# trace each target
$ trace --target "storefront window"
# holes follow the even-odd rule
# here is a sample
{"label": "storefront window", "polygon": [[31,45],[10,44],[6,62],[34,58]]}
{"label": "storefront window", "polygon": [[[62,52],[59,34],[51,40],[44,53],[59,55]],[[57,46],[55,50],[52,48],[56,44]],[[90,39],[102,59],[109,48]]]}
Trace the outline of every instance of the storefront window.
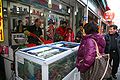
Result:
{"label": "storefront window", "polygon": [[[21,36],[25,35],[24,34],[22,30],[17,30],[17,27],[19,24],[20,19],[22,22],[22,26],[23,24],[25,28],[29,27],[29,26],[34,24],[35,19],[40,18],[41,18],[41,26],[40,26],[42,29],[44,38],[47,39],[46,36],[47,35],[46,32],[49,25],[48,23],[50,19],[52,19],[54,24],[54,28],[57,28],[59,26],[60,22],[60,20],[68,20],[69,22],[69,14],[67,12],[67,6],[66,6],[62,4],[61,3],[61,8],[59,8],[59,4],[60,4],[58,1],[54,0],[52,2],[52,6],[53,7],[49,8],[47,0],[13,0],[9,1],[10,3],[10,23],[11,29],[10,27],[12,34],[21,33]],[[13,43],[14,39],[12,39],[12,44],[13,46],[15,42],[14,41]],[[16,37],[12,35],[12,38],[14,38]],[[14,3],[15,2],[17,3]]]}
{"label": "storefront window", "polygon": [[84,12],[84,8],[83,7],[79,7],[78,10],[78,12],[76,16],[76,26],[75,24],[76,28],[76,33],[80,30],[80,26],[84,25],[83,24],[83,20]]}

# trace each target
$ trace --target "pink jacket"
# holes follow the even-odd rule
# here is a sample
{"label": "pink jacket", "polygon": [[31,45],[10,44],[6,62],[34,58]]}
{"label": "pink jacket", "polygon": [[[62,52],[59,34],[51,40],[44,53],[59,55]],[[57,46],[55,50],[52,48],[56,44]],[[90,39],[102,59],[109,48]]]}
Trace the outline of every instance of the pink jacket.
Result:
{"label": "pink jacket", "polygon": [[86,71],[91,67],[94,62],[96,55],[96,49],[95,44],[92,39],[94,39],[97,43],[99,50],[99,51],[102,55],[104,53],[105,45],[105,41],[103,36],[98,34],[92,34],[94,35],[89,35],[85,36],[81,42],[78,52],[77,56],[76,65],[76,66],[80,72],[84,73]]}

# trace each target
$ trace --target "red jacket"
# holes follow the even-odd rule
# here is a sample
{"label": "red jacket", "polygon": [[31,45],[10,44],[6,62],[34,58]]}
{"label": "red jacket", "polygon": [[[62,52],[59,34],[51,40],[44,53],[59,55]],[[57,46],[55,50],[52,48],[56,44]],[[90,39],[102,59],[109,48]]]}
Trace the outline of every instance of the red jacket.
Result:
{"label": "red jacket", "polygon": [[57,28],[56,29],[56,34],[60,34],[59,35],[64,37],[65,32],[65,28],[64,30],[61,26]]}
{"label": "red jacket", "polygon": [[63,41],[64,39],[65,34],[66,30],[67,29],[65,29],[60,26],[61,27],[56,28],[55,34],[56,36],[55,37],[56,41]]}
{"label": "red jacket", "polygon": [[65,41],[74,42],[74,32],[70,33],[68,31],[65,35]]}
{"label": "red jacket", "polygon": [[47,32],[47,36],[51,39],[53,40],[54,36],[54,26],[52,25],[51,24],[48,28]]}

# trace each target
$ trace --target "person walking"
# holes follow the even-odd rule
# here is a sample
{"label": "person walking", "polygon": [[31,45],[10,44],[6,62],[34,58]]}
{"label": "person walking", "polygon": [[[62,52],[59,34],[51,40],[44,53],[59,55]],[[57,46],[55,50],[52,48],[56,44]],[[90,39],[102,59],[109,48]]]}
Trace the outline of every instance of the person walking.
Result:
{"label": "person walking", "polygon": [[[109,30],[108,34],[105,35],[106,44],[105,51],[106,54],[110,54],[110,65],[112,66],[112,77],[115,79],[117,79],[116,73],[117,73],[119,65],[120,55],[120,36],[117,32],[117,26],[115,25],[111,25],[109,26]],[[112,60],[113,62],[113,64],[111,64]]]}
{"label": "person walking", "polygon": [[102,35],[98,34],[98,29],[97,25],[93,22],[88,22],[90,23],[85,24],[83,28],[86,35],[84,36],[83,37],[81,41],[81,43],[79,47],[77,55],[76,66],[78,69],[78,71],[80,71],[81,78],[84,80],[90,80],[91,75],[90,71],[91,72],[90,68],[94,65],[94,63],[96,55],[96,46],[94,41],[92,40],[95,40],[98,46],[99,51],[101,55],[103,55],[105,47],[105,43],[106,45],[104,37]]}

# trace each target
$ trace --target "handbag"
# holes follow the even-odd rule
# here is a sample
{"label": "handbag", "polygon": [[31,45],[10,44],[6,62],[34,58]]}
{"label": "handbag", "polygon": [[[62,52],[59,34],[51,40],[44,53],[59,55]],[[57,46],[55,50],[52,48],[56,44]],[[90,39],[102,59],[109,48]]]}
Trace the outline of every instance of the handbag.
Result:
{"label": "handbag", "polygon": [[81,74],[81,75],[83,79],[84,80],[103,80],[109,78],[110,78],[112,69],[109,64],[109,60],[110,58],[109,54],[105,54],[101,55],[99,52],[98,46],[95,40],[93,39],[94,42],[96,46],[96,56],[95,60],[93,64],[90,68],[90,69],[85,72],[86,73]]}

